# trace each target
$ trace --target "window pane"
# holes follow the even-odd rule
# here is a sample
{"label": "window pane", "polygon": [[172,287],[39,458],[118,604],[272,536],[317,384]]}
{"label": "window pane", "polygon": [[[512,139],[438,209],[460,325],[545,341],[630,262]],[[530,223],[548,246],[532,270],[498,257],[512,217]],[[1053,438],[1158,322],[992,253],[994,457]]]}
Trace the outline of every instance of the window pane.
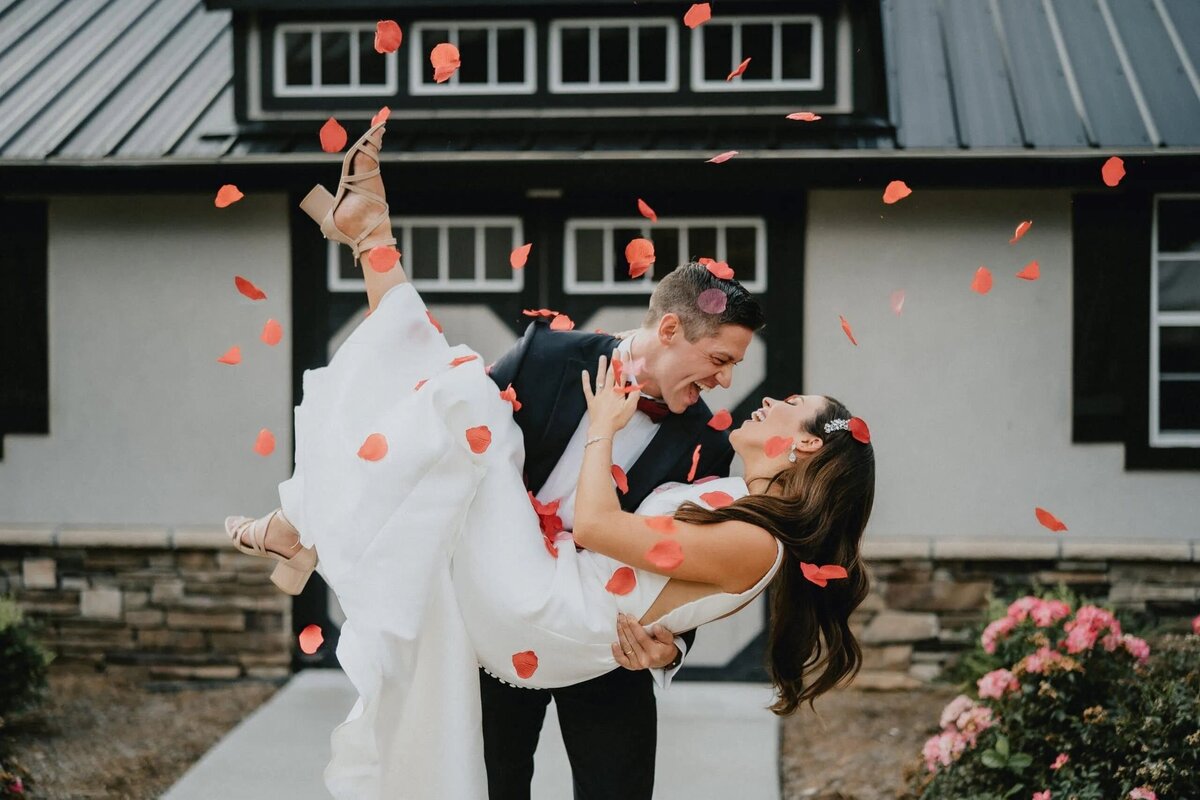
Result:
{"label": "window pane", "polygon": [[562,69],[561,79],[563,83],[587,83],[589,79],[589,31],[585,28],[564,28],[561,32],[561,47]]}
{"label": "window pane", "polygon": [[438,230],[434,227],[414,227],[412,233],[412,251],[406,261],[408,270],[414,279],[433,280],[438,280]]}
{"label": "window pane", "polygon": [[1175,373],[1200,373],[1200,327],[1159,326],[1159,362],[1160,374]]}
{"label": "window pane", "polygon": [[615,282],[630,282],[629,272],[630,266],[625,257],[625,249],[631,240],[642,237],[641,229],[637,228],[615,228],[612,233],[613,241],[613,275]]}
{"label": "window pane", "polygon": [[525,79],[525,31],[521,29],[499,29],[497,33],[497,56],[498,78],[499,83],[522,83]]}
{"label": "window pane", "polygon": [[732,52],[732,27],[727,25],[713,25],[711,23],[703,28],[704,56],[704,80],[709,81],[724,80],[734,66]]}
{"label": "window pane", "polygon": [[421,83],[434,85],[433,69],[429,61],[428,54],[438,43],[449,43],[451,39],[449,29],[429,28],[421,31],[420,36],[420,46],[421,52],[427,54],[420,60],[421,70]]}
{"label": "window pane", "polygon": [[1160,382],[1159,422],[1162,431],[1200,431],[1200,380],[1167,380]]}
{"label": "window pane", "polygon": [[652,230],[652,239],[655,246],[656,261],[653,267],[653,280],[660,280],[680,265],[679,248],[679,228],[661,228]]}
{"label": "window pane", "polygon": [[748,282],[756,279],[756,231],[753,227],[728,227],[726,231],[726,260],[735,272],[735,278],[741,282]]}
{"label": "window pane", "polygon": [[459,47],[462,65],[457,72],[459,83],[478,84],[488,83],[488,73],[487,31],[482,29],[459,29]]}
{"label": "window pane", "polygon": [[742,59],[752,58],[751,64],[741,80],[772,80],[774,75],[773,50],[774,25],[768,24],[748,24],[742,26]]}
{"label": "window pane", "polygon": [[1200,217],[1200,199],[1161,199],[1158,203],[1158,248],[1160,252],[1200,252],[1200,224],[1196,224]]}
{"label": "window pane", "polygon": [[629,43],[630,29],[622,27],[602,27],[599,32],[600,70],[600,81],[606,83],[624,83],[630,81],[629,66]]}
{"label": "window pane", "polygon": [[716,248],[716,227],[691,227],[688,231],[688,256],[690,260],[697,260],[702,257],[718,259]]}
{"label": "window pane", "polygon": [[603,232],[598,229],[586,229],[581,228],[575,230],[575,250],[576,276],[578,281],[603,282],[604,278],[603,249]]}
{"label": "window pane", "polygon": [[448,229],[449,276],[450,280],[474,280],[476,259],[475,250],[475,228],[471,226],[453,226]]}
{"label": "window pane", "polygon": [[813,26],[809,23],[782,24],[782,80],[806,80],[812,78],[812,48]]}
{"label": "window pane", "polygon": [[324,32],[320,34],[321,46],[321,85],[326,86],[344,86],[349,85],[350,48],[350,34],[344,30],[337,32]]}
{"label": "window pane", "polygon": [[1189,260],[1185,261],[1159,261],[1158,266],[1158,287],[1159,307],[1160,311],[1200,311],[1200,260]]}
{"label": "window pane", "polygon": [[669,56],[667,41],[667,29],[659,27],[641,27],[638,31],[638,73],[637,80],[641,82],[665,83],[667,79],[667,60]]}
{"label": "window pane", "polygon": [[485,278],[491,280],[510,280],[513,276],[513,271],[509,258],[511,252],[513,248],[513,230],[509,227],[490,226],[485,228],[484,240],[485,256]]}
{"label": "window pane", "polygon": [[374,48],[374,33],[370,31],[360,31],[358,35],[359,45],[359,80],[361,85],[383,85],[387,82],[385,68],[387,56],[376,52]]}
{"label": "window pane", "polygon": [[[343,280],[363,280],[363,275],[362,269],[357,264],[350,248],[339,246],[335,249],[337,261],[339,278]],[[396,231],[394,235],[400,240],[400,232]]]}
{"label": "window pane", "polygon": [[312,64],[312,34],[305,32],[303,33],[284,33],[285,64],[285,85],[290,86],[312,86],[311,74]]}

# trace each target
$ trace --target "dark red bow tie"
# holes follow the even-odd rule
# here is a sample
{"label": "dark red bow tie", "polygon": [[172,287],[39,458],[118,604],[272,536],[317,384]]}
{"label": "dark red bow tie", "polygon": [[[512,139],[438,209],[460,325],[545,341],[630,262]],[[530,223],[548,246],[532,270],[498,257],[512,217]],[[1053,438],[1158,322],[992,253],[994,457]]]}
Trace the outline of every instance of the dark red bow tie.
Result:
{"label": "dark red bow tie", "polygon": [[656,424],[671,413],[667,404],[644,396],[639,396],[637,403],[638,410],[642,411]]}

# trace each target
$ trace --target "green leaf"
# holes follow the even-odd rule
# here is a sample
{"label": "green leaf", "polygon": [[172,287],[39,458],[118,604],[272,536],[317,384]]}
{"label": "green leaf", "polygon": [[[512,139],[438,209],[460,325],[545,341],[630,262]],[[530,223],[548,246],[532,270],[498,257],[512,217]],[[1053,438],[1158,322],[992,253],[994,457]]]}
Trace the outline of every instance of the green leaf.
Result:
{"label": "green leaf", "polygon": [[1006,759],[1001,756],[994,750],[989,749],[982,752],[981,757],[982,763],[987,767],[994,769],[999,769],[1004,767],[1006,763]]}
{"label": "green leaf", "polygon": [[995,749],[997,753],[1006,758],[1010,754],[1008,738],[1000,734],[997,738]]}
{"label": "green leaf", "polygon": [[1032,756],[1024,753],[1018,753],[1011,756],[1008,761],[1008,766],[1016,772],[1020,772],[1032,763]]}

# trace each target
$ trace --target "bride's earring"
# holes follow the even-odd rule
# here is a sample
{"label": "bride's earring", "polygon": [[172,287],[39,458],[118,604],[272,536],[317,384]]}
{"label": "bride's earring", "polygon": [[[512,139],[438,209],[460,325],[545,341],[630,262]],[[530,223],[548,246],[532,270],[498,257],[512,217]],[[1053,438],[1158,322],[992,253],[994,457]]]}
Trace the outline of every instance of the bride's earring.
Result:
{"label": "bride's earring", "polygon": [[797,459],[796,450],[793,448],[790,452],[788,458],[789,462],[795,463]]}

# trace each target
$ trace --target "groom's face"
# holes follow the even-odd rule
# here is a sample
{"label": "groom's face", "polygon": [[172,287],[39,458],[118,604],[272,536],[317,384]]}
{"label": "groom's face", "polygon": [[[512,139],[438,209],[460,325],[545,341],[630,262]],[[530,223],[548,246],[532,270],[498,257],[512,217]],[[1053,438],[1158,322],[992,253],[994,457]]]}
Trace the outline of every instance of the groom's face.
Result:
{"label": "groom's face", "polygon": [[650,384],[646,390],[661,397],[673,413],[681,413],[699,400],[701,391],[719,386],[727,388],[731,385],[734,366],[741,361],[753,337],[753,332],[746,327],[732,324],[721,325],[715,335],[700,338],[693,342],[688,342],[678,318],[671,314],[665,314],[658,328],[658,352],[653,360],[647,358],[646,373],[637,377]]}

